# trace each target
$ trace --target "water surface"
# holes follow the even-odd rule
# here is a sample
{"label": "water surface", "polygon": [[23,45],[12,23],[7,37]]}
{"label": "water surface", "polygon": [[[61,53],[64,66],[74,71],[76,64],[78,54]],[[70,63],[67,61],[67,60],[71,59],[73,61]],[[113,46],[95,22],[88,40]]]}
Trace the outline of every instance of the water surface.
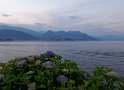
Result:
{"label": "water surface", "polygon": [[80,69],[85,70],[89,72],[90,72],[93,70],[95,66],[100,65],[104,65],[104,66],[112,68],[113,70],[117,72],[121,75],[124,75],[124,42],[122,41],[84,41],[80,42],[74,41],[76,42],[0,42],[0,61],[2,62],[6,62],[11,59],[15,58],[17,56],[23,56],[34,55],[46,52],[46,51],[51,50],[56,53],[62,56],[63,56],[63,61],[66,57],[66,59],[70,59],[75,60],[80,68]]}

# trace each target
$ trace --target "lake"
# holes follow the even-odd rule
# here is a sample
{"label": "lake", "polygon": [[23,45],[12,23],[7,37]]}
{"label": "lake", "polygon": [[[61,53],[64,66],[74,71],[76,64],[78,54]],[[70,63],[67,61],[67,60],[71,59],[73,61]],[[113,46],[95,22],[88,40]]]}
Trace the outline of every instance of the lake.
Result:
{"label": "lake", "polygon": [[115,71],[121,75],[124,75],[124,41],[82,41],[64,42],[31,42],[27,41],[29,42],[0,42],[0,62],[6,62],[11,59],[15,58],[17,56],[23,56],[34,55],[38,54],[39,55],[40,53],[44,53],[49,50],[50,50],[56,53],[57,54],[61,55],[63,57],[63,61],[65,59],[71,59],[77,62],[78,65],[80,69],[81,69],[88,72],[92,72],[95,66],[102,65],[112,68]]}

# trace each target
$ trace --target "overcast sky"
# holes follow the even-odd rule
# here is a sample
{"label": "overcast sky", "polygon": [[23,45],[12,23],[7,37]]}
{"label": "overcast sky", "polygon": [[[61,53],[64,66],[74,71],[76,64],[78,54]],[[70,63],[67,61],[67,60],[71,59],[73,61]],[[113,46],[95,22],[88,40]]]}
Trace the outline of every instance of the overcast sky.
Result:
{"label": "overcast sky", "polygon": [[95,35],[110,33],[120,32],[124,32],[124,0],[0,0],[0,23],[4,23],[11,24],[15,25],[20,26],[28,27],[40,30],[46,30],[50,29],[55,30],[79,30],[82,32],[84,32]]}

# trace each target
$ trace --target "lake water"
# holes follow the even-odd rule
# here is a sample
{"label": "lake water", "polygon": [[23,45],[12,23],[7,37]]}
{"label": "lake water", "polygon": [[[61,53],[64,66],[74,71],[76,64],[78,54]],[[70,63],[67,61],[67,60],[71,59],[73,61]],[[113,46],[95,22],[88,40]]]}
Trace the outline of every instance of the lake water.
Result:
{"label": "lake water", "polygon": [[40,53],[44,53],[49,50],[50,50],[62,56],[63,56],[63,60],[66,59],[71,59],[77,62],[78,65],[80,69],[90,72],[94,69],[95,66],[100,65],[104,65],[104,66],[112,68],[115,71],[121,75],[124,75],[124,42],[122,41],[83,41],[81,42],[0,42],[0,62],[6,62],[11,59],[15,58],[15,56],[23,56],[34,55],[38,54],[39,55]]}

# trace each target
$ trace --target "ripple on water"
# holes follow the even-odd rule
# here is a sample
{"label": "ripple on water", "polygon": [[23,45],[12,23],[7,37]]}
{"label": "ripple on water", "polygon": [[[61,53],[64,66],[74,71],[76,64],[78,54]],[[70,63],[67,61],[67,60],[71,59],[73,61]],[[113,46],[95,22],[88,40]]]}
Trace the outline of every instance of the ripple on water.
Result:
{"label": "ripple on water", "polygon": [[123,45],[124,47],[124,42],[75,42],[69,42],[71,43],[65,42],[4,42],[0,42],[0,61],[5,62],[6,62],[11,59],[15,58],[15,56],[25,56],[34,55],[38,54],[38,56],[41,52],[43,53],[47,51],[52,51],[62,56],[63,58],[62,60],[66,59],[70,59],[76,61],[79,67],[83,70],[85,70],[91,72],[95,67],[95,65],[103,65],[109,67],[113,69],[117,72],[122,75],[124,75],[124,69],[121,68],[124,68],[124,50]]}

